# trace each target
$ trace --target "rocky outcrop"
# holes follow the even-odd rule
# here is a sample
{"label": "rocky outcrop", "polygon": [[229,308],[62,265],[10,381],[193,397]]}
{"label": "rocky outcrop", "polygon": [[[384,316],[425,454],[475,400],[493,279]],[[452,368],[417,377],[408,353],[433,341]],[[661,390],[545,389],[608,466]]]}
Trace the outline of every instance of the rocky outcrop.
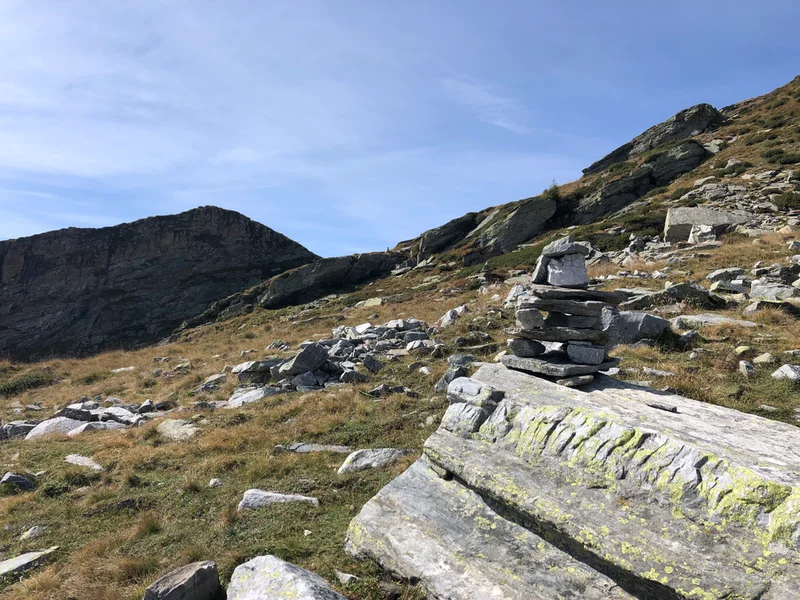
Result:
{"label": "rocky outcrop", "polygon": [[712,106],[708,104],[699,104],[678,113],[666,121],[654,126],[583,170],[584,175],[589,175],[603,171],[613,164],[626,161],[630,157],[646,152],[666,143],[681,140],[713,130],[723,124],[725,120],[724,116]]}
{"label": "rocky outcrop", "polygon": [[290,239],[235,212],[212,207],[203,207],[176,215],[155,217],[102,229],[66,229],[0,243],[0,352],[6,356],[20,357],[91,352],[110,347],[139,345],[157,340],[177,327],[182,321],[203,311],[210,303],[281,272],[315,260],[317,256]]}
{"label": "rocky outcrop", "polygon": [[696,207],[677,207],[668,209],[664,231],[664,238],[670,242],[687,241],[694,226],[709,226],[716,236],[736,225],[746,223],[754,217],[750,214],[742,211],[737,212],[717,210],[705,207],[700,206]]}
{"label": "rocky outcrop", "polygon": [[468,213],[468,214],[450,221],[444,225],[424,232],[419,238],[417,255],[418,253],[419,258],[424,258],[448,248],[462,239],[477,226],[480,221],[478,217],[478,213]]}
{"label": "rocky outcrop", "polygon": [[355,286],[389,274],[398,263],[406,258],[403,254],[391,252],[377,252],[322,259],[282,274],[249,289],[229,296],[210,305],[202,312],[182,323],[179,330],[184,330],[208,323],[223,320],[251,312],[256,304],[271,309],[313,301],[332,293],[343,292]]}
{"label": "rocky outcrop", "polygon": [[374,560],[396,576],[419,583],[433,599],[491,598],[548,600],[558,598],[676,600],[694,598],[713,600],[790,600],[800,588],[800,477],[795,466],[800,460],[800,437],[796,427],[720,407],[603,378],[579,392],[493,364],[486,364],[470,379],[454,379],[449,388],[450,407],[440,428],[426,441],[423,457],[364,506],[349,528],[346,549],[359,558]]}
{"label": "rocky outcrop", "polygon": [[687,141],[653,155],[631,173],[605,185],[592,194],[580,200],[573,221],[577,224],[586,224],[594,222],[603,216],[622,209],[637,200],[651,190],[669,184],[679,176],[696,168],[710,155],[700,144],[694,141]]}

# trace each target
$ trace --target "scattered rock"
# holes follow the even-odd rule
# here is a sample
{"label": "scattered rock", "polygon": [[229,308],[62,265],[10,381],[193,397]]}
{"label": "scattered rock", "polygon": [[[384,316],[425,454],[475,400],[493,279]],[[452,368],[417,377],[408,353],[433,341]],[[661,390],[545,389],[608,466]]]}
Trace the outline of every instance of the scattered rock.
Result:
{"label": "scattered rock", "polygon": [[412,453],[408,450],[389,448],[380,448],[378,449],[363,449],[355,451],[348,456],[338,470],[338,475],[372,468],[381,468],[387,466],[402,457]]}
{"label": "scattered rock", "polygon": [[296,442],[288,445],[278,445],[274,447],[276,451],[290,452],[304,454],[304,453],[327,452],[347,454],[352,453],[352,448],[348,446],[336,445],[330,445],[311,443]]}
{"label": "scattered rock", "polygon": [[185,420],[173,419],[166,419],[160,423],[156,428],[157,432],[164,438],[174,441],[185,441],[193,437],[199,431],[199,429]]}
{"label": "scattered rock", "polygon": [[738,368],[740,373],[747,378],[754,376],[756,372],[755,366],[751,363],[744,360],[740,360]]}
{"label": "scattered rock", "polygon": [[216,564],[210,561],[202,561],[193,563],[177,569],[162,577],[149,586],[145,592],[143,600],[216,600],[220,591],[220,584]]}
{"label": "scattered rock", "polygon": [[65,457],[65,462],[71,464],[78,466],[84,467],[99,472],[104,470],[102,466],[90,458],[76,454],[72,454]]}
{"label": "scattered rock", "polygon": [[15,576],[34,568],[40,565],[48,560],[54,552],[58,551],[58,546],[54,546],[42,551],[29,552],[11,559],[0,562],[0,578]]}
{"label": "scattered rock", "polygon": [[6,485],[21,491],[31,491],[35,487],[32,481],[21,475],[7,471],[0,480],[0,485]]}
{"label": "scattered rock", "polygon": [[785,364],[771,374],[771,378],[779,380],[788,380],[796,383],[800,381],[800,366],[797,366]]}
{"label": "scattered rock", "polygon": [[28,432],[25,437],[26,440],[31,440],[50,435],[65,435],[74,429],[84,425],[83,421],[72,419],[65,417],[55,417],[41,422]]}
{"label": "scattered rock", "polygon": [[310,497],[297,494],[285,494],[257,489],[249,489],[244,493],[243,497],[238,506],[238,511],[244,511],[274,504],[298,502],[310,503],[318,507],[319,503],[317,498]]}
{"label": "scattered rock", "polygon": [[319,576],[290,563],[285,562],[274,556],[268,555],[254,558],[238,566],[233,572],[227,592],[227,600],[347,600],[337,593]]}

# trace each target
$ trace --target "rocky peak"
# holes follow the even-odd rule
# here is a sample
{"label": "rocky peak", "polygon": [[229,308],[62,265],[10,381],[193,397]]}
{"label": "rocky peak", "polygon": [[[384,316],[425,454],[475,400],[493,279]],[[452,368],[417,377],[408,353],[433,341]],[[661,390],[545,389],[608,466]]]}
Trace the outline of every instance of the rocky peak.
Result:
{"label": "rocky peak", "polygon": [[238,213],[209,205],[175,215],[154,217],[101,229],[71,228],[0,242],[0,351],[10,357],[26,357],[54,353],[90,352],[110,347],[138,344],[159,339],[188,317],[198,314],[210,303],[281,272],[316,260],[317,256],[289,238]]}

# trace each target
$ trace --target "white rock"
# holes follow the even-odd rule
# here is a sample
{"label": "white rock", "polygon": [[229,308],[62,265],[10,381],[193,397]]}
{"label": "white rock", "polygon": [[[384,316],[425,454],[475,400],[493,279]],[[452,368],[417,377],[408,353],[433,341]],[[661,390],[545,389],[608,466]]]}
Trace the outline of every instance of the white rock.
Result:
{"label": "white rock", "polygon": [[209,487],[213,488],[222,486],[223,484],[222,480],[221,480],[217,478],[214,478],[209,481]]}
{"label": "white rock", "polygon": [[26,435],[25,440],[31,440],[45,436],[57,434],[63,435],[85,424],[86,422],[65,417],[54,417],[56,418],[46,420],[40,423]]}
{"label": "white rock", "polygon": [[65,457],[65,462],[71,464],[78,466],[85,467],[95,471],[104,471],[103,467],[93,460],[91,458],[75,454],[72,454]]}
{"label": "white rock", "polygon": [[0,577],[4,577],[13,576],[34,568],[47,560],[58,548],[58,546],[54,546],[45,550],[33,552],[29,552],[19,556],[0,562]]}
{"label": "white rock", "polygon": [[342,596],[335,592],[324,579],[313,573],[290,563],[285,562],[274,556],[269,555],[254,558],[238,566],[233,572],[227,592],[227,600],[347,600]]}
{"label": "white rock", "polygon": [[46,527],[40,526],[33,526],[21,535],[19,538],[20,541],[26,541],[38,538],[46,531]]}
{"label": "white rock", "polygon": [[797,366],[785,364],[771,374],[771,378],[779,380],[789,380],[793,382],[800,382],[800,366]]}
{"label": "white rock", "polygon": [[156,429],[161,436],[174,441],[184,441],[190,439],[198,432],[198,428],[190,424],[188,421],[176,419],[166,419],[159,424]]}
{"label": "white rock", "polygon": [[358,450],[350,454],[338,470],[339,475],[350,472],[373,468],[378,468],[385,467],[401,457],[410,454],[410,450],[389,448],[382,448],[378,449],[364,449]]}
{"label": "white rock", "polygon": [[317,498],[305,496],[297,494],[285,494],[257,489],[249,489],[244,493],[243,497],[238,506],[238,511],[244,511],[274,504],[298,502],[310,503],[318,507],[319,503]]}
{"label": "white rock", "polygon": [[588,276],[585,263],[585,257],[581,254],[569,254],[560,258],[555,258],[551,259],[547,266],[548,274],[547,280],[550,285],[562,287],[581,287],[588,284]]}

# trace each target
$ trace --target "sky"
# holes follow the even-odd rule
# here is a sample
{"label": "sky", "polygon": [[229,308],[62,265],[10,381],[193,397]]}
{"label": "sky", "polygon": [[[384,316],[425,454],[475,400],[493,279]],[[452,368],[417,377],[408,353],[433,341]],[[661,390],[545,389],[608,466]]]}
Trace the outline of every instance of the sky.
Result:
{"label": "sky", "polygon": [[564,183],[578,178],[583,168],[652,125],[689,106],[705,101],[720,107],[773,90],[800,74],[800,11],[796,0],[656,1],[418,0],[126,0],[0,0],[0,240],[68,227],[100,227],[211,204],[238,211],[327,256],[384,249],[467,212],[535,195],[554,181]]}

